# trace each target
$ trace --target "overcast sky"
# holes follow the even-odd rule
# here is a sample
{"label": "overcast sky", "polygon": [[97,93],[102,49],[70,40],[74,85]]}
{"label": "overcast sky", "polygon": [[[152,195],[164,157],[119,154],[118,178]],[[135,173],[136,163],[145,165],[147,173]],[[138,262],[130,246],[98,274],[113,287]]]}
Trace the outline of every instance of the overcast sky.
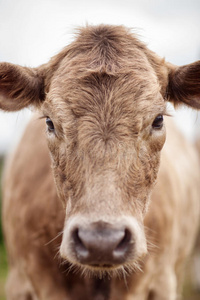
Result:
{"label": "overcast sky", "polygon": [[[105,23],[110,24],[122,24],[134,29],[148,45],[149,47],[167,60],[175,64],[180,65],[190,63],[196,60],[200,59],[200,0],[106,0],[97,1],[93,0],[5,0],[0,0],[0,61],[6,61],[27,66],[35,67],[45,62],[73,39],[73,29],[77,26],[84,26],[86,23],[93,24]],[[13,114],[0,113],[0,153],[4,152],[17,138],[25,124],[29,118],[30,113],[26,111]],[[195,115],[190,111],[177,117],[187,135],[192,135],[197,123],[193,118],[189,117]]]}

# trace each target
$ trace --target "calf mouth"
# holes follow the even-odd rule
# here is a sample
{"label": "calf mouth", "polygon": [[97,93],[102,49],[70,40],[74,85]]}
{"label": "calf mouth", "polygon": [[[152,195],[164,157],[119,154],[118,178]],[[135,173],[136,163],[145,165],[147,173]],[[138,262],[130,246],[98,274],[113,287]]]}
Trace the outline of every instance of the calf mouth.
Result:
{"label": "calf mouth", "polygon": [[80,264],[78,261],[70,262],[66,260],[63,263],[63,265],[67,264],[67,270],[65,267],[65,272],[69,273],[78,274],[82,277],[82,276],[87,278],[106,279],[104,278],[112,279],[116,278],[123,279],[129,276],[134,273],[139,273],[143,272],[143,263],[144,263],[142,259],[136,259],[138,260],[127,262],[123,265],[101,264],[93,264],[89,265],[85,264]]}

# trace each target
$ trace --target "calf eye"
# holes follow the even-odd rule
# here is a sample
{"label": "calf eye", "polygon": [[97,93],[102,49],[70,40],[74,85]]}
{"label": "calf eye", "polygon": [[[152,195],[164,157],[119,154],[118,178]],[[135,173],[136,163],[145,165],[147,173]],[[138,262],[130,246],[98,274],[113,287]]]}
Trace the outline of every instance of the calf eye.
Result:
{"label": "calf eye", "polygon": [[46,123],[48,127],[48,131],[50,132],[54,132],[54,125],[50,118],[48,116],[46,119]]}
{"label": "calf eye", "polygon": [[163,115],[158,115],[155,119],[152,124],[152,127],[155,129],[161,129],[163,126]]}

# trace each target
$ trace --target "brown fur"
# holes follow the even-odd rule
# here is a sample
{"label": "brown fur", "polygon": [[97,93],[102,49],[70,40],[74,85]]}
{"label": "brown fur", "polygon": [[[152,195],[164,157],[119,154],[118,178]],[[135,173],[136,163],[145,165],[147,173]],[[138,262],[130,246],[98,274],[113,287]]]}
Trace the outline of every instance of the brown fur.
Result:
{"label": "brown fur", "polygon": [[40,101],[44,100],[43,89],[43,79],[37,76],[37,71],[33,69],[14,65],[7,63],[0,63],[0,84],[1,96],[2,100],[6,99],[5,101],[1,101],[1,108],[7,111],[12,111],[19,110],[31,104],[35,104],[36,106],[35,100]]}
{"label": "brown fur", "polygon": [[[197,108],[199,99],[199,78],[195,81],[192,70],[199,74],[199,63],[194,63],[192,68],[188,67],[178,68],[167,63],[151,51],[124,27],[102,25],[97,27],[88,27],[81,29],[75,41],[53,58],[45,65],[33,70],[3,63],[0,66],[0,107],[5,110],[16,110],[31,104],[39,107],[44,117],[50,117],[54,124],[55,132],[47,132],[47,138],[56,188],[51,173],[47,149],[44,141],[42,121],[32,121],[26,131],[23,140],[8,167],[5,181],[4,202],[4,226],[11,269],[7,286],[8,300],[30,299],[34,300],[57,299],[81,300],[85,299],[138,300],[176,300],[180,290],[183,262],[192,249],[197,229],[199,209],[198,205],[199,183],[198,161],[194,149],[188,145],[170,122],[166,120],[168,132],[170,137],[164,148],[159,172],[160,153],[165,141],[165,126],[155,129],[152,125],[157,116],[166,114],[166,99],[176,103],[182,101]],[[133,237],[133,246],[123,265],[108,268],[87,266],[81,264],[72,249],[70,235],[74,225],[87,226],[99,221],[118,226],[124,224],[129,227]],[[58,247],[64,263],[60,266],[56,254]],[[14,295],[13,288],[17,277],[18,287]],[[182,83],[182,73],[187,81],[186,88]],[[183,97],[181,86],[188,100]],[[63,231],[62,240],[58,234]],[[116,275],[123,276],[123,280],[119,279]],[[87,276],[80,276],[83,271]],[[62,272],[68,270],[67,275]],[[158,181],[155,187],[157,175]]]}
{"label": "brown fur", "polygon": [[168,92],[169,99],[173,100],[174,103],[178,103],[184,102],[184,103],[194,107],[198,109],[200,108],[198,98],[199,100],[200,94],[200,83],[198,79],[200,78],[200,61],[178,68],[170,73],[169,79]]}

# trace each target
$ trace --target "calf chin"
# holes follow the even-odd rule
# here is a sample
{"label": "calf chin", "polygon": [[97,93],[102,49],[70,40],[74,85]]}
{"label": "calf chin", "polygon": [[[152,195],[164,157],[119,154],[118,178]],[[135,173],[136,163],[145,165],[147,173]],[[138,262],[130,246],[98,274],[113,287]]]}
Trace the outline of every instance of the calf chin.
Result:
{"label": "calf chin", "polygon": [[85,269],[91,270],[94,272],[116,270],[128,266],[134,266],[140,259],[146,255],[147,251],[146,240],[141,226],[134,217],[129,217],[117,222],[107,222],[100,220],[89,223],[87,218],[79,217],[74,217],[68,222],[66,222],[60,250],[61,257],[75,265],[81,266]]}

